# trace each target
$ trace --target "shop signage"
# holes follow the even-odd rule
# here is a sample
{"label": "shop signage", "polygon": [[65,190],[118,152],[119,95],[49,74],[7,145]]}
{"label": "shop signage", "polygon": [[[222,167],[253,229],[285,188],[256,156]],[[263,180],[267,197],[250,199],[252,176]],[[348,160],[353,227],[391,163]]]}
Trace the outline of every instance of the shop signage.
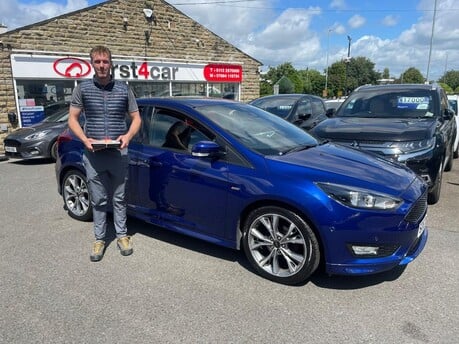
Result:
{"label": "shop signage", "polygon": [[[113,74],[116,79],[143,81],[185,81],[200,82],[242,82],[242,66],[233,64],[207,64],[147,61],[129,61],[117,59],[113,59]],[[13,75],[14,78],[40,79],[70,79],[79,79],[90,78],[94,75],[88,59],[73,57],[38,55],[12,54],[11,59]]]}
{"label": "shop signage", "polygon": [[42,106],[20,106],[21,123],[22,127],[28,127],[33,125],[34,124],[41,122],[45,117],[44,107]]}
{"label": "shop signage", "polygon": [[242,67],[239,65],[214,64],[209,64],[204,67],[204,76],[206,81],[217,82],[242,82]]}
{"label": "shop signage", "polygon": [[61,76],[68,78],[82,78],[89,75],[91,71],[91,67],[90,63],[82,59],[71,57],[61,58],[54,61],[53,66],[55,73]]}

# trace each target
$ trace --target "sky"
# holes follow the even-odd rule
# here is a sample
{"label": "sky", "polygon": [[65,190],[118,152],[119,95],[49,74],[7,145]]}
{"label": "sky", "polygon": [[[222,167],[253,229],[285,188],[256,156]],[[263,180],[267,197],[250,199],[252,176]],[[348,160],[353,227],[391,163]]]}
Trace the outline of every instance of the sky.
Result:
{"label": "sky", "polygon": [[[168,0],[167,2],[241,50],[262,63],[264,70],[289,61],[296,69],[315,69],[323,73],[328,66],[347,57],[366,57],[375,64],[375,70],[382,72],[388,67],[391,76],[397,77],[408,68],[415,67],[426,77],[428,72],[429,80],[438,80],[446,71],[459,70],[459,0],[386,0],[382,1],[368,0]],[[11,30],[103,2],[102,0],[1,0],[0,5],[0,22]]]}

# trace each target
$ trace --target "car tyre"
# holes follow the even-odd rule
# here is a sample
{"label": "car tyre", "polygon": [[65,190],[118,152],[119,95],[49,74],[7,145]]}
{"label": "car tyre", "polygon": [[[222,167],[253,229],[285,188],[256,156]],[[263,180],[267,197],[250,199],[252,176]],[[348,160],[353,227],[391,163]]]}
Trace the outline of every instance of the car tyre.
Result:
{"label": "car tyre", "polygon": [[56,139],[55,141],[53,141],[51,145],[49,154],[51,158],[54,162],[57,160],[57,154],[58,144]]}
{"label": "car tyre", "polygon": [[71,170],[65,174],[62,183],[62,194],[65,207],[69,215],[73,218],[82,221],[88,221],[92,219],[92,209],[89,189],[84,174],[77,170]]}
{"label": "car tyre", "polygon": [[274,206],[267,206],[255,210],[251,212],[244,223],[243,246],[244,251],[249,261],[258,274],[270,280],[287,285],[296,285],[305,282],[318,267],[320,259],[320,249],[316,235],[307,223],[297,214],[289,210]]}
{"label": "car tyre", "polygon": [[451,147],[450,152],[447,163],[445,165],[444,171],[448,172],[451,171],[451,170],[453,166],[454,152],[454,148],[452,144]]}
{"label": "car tyre", "polygon": [[428,193],[428,204],[432,205],[437,203],[438,202],[440,197],[442,180],[443,170],[443,163],[440,163],[438,173],[433,185],[430,189]]}

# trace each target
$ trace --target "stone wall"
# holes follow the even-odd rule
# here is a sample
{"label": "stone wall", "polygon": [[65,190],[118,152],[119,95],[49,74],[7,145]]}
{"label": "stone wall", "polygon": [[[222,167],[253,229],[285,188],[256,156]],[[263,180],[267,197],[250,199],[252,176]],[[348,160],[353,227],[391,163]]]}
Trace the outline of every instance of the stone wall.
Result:
{"label": "stone wall", "polygon": [[[13,129],[8,122],[8,112],[16,112],[10,57],[11,53],[19,52],[80,53],[87,54],[94,45],[107,45],[115,56],[147,57],[154,59],[175,59],[180,61],[201,62],[216,62],[240,64],[243,68],[243,80],[241,86],[241,101],[247,101],[259,97],[259,81],[258,68],[261,63],[244,53],[164,1],[113,0],[78,11],[8,32],[0,35],[0,41],[3,45],[3,50],[0,49],[0,125],[8,127],[8,132],[0,131],[0,152],[3,152],[3,138]],[[143,9],[148,7],[153,8],[155,20],[150,23],[146,20]],[[150,32],[150,41],[147,45],[145,32]],[[124,18],[128,20],[124,26]]]}

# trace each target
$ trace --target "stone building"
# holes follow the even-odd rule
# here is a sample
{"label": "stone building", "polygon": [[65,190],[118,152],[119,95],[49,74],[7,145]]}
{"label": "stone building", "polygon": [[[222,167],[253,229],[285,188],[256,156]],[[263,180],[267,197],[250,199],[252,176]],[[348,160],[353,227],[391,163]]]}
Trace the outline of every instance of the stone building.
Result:
{"label": "stone building", "polygon": [[146,1],[142,0],[111,0],[100,4],[7,32],[4,26],[0,26],[0,152],[4,152],[3,141],[7,134],[16,128],[32,125],[59,108],[67,107],[74,87],[79,80],[93,77],[88,54],[94,45],[107,45],[112,51],[115,78],[124,80],[130,84],[138,97],[173,95],[199,95],[230,98],[245,101],[259,97],[259,69],[261,63],[230,44],[169,4],[161,0]]}

